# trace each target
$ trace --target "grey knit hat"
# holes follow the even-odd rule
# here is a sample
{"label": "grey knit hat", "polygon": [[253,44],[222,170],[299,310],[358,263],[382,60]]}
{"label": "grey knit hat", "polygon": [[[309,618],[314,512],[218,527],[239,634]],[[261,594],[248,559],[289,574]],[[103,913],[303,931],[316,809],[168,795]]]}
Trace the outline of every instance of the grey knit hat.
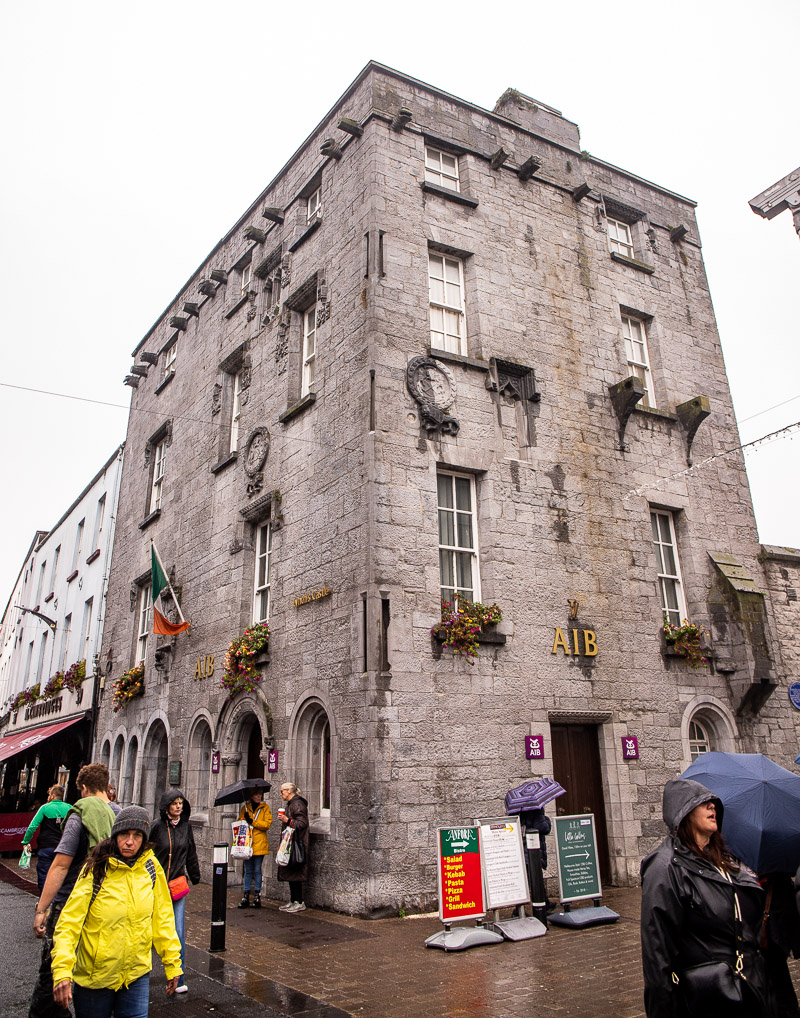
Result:
{"label": "grey knit hat", "polygon": [[129,830],[141,831],[147,839],[150,827],[150,819],[148,813],[144,808],[137,806],[130,806],[121,810],[117,815],[111,831],[111,837]]}

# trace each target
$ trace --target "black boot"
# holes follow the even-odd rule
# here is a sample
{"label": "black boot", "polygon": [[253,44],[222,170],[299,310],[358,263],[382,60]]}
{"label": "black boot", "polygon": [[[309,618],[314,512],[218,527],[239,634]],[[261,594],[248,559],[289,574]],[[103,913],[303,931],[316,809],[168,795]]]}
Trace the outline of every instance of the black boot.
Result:
{"label": "black boot", "polygon": [[261,903],[260,892],[255,892],[253,899],[252,907],[256,909],[261,909]]}
{"label": "black boot", "polygon": [[243,896],[238,906],[238,908],[242,909],[250,907],[250,896],[249,892],[243,894]]}

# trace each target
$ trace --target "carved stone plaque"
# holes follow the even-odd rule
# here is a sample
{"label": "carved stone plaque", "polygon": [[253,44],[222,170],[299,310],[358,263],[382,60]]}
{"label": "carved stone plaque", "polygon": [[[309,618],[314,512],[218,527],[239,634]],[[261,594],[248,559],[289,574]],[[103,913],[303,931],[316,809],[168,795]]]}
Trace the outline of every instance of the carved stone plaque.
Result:
{"label": "carved stone plaque", "polygon": [[411,359],[408,365],[406,381],[409,392],[419,405],[422,422],[428,432],[440,431],[445,434],[457,435],[459,428],[459,424],[456,418],[448,413],[454,404],[456,392],[453,374],[448,367],[429,357],[418,356]]}
{"label": "carved stone plaque", "polygon": [[261,426],[253,430],[248,438],[245,449],[244,462],[244,468],[248,477],[255,478],[261,471],[266,461],[270,445],[270,437],[266,427]]}

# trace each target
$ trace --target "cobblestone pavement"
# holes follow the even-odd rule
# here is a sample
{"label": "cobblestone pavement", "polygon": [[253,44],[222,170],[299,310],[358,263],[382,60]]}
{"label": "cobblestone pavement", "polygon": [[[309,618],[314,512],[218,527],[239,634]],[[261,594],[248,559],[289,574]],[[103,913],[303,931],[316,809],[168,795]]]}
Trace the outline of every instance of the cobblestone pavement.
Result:
{"label": "cobblestone pavement", "polygon": [[[369,921],[313,909],[292,916],[278,911],[279,902],[267,901],[261,910],[237,910],[238,888],[229,889],[225,953],[209,954],[211,887],[195,886],[187,901],[187,981],[191,991],[179,999],[163,996],[164,977],[158,964],[153,974],[150,1013],[153,1018],[246,1018],[379,1016],[383,1018],[433,1018],[472,1015],[529,1016],[534,1013],[569,1018],[633,1018],[644,1015],[639,941],[640,889],[609,888],[602,901],[621,915],[618,923],[581,930],[567,930],[551,926],[546,936],[523,942],[509,942],[458,952],[425,949],[424,939],[442,928],[436,916],[399,918]],[[800,962],[790,962],[796,987],[800,990]]]}

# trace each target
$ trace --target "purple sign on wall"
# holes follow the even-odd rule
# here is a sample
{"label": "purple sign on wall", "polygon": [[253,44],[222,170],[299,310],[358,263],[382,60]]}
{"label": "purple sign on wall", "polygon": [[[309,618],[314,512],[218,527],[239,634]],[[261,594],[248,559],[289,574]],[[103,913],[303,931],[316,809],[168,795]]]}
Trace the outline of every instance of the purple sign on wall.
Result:
{"label": "purple sign on wall", "polygon": [[220,770],[220,751],[213,751],[211,757],[211,770],[213,774],[218,774]]}
{"label": "purple sign on wall", "polygon": [[634,736],[627,736],[621,738],[622,746],[622,756],[623,760],[635,760],[639,759],[638,738]]}
{"label": "purple sign on wall", "polygon": [[544,735],[534,735],[532,736],[526,736],[525,740],[526,750],[526,759],[543,759],[544,755]]}
{"label": "purple sign on wall", "polygon": [[278,750],[268,750],[268,761],[267,768],[268,772],[273,773],[277,772],[278,768]]}

